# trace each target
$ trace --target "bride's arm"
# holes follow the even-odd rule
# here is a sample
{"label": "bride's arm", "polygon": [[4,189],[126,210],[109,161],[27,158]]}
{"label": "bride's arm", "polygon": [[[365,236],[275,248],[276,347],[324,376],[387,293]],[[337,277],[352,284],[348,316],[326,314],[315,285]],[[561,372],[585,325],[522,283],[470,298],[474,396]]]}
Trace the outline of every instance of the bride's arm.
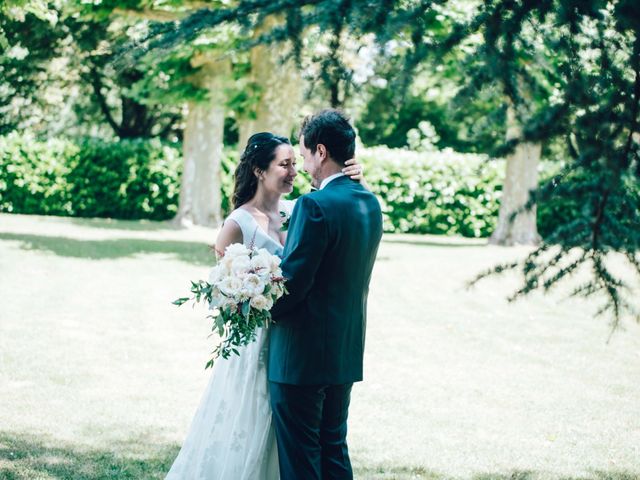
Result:
{"label": "bride's arm", "polygon": [[227,246],[234,243],[243,243],[243,237],[241,228],[236,222],[231,219],[227,219],[224,223],[217,237],[214,247],[216,253],[218,257],[222,257]]}

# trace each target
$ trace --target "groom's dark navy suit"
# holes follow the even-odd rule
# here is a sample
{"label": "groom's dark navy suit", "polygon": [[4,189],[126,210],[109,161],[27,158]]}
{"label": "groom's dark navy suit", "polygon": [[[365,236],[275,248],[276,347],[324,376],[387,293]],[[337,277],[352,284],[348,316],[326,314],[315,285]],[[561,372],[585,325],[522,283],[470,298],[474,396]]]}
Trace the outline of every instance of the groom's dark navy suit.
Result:
{"label": "groom's dark navy suit", "polygon": [[382,220],[380,206],[374,195],[348,177],[343,176],[331,180],[324,188],[299,198],[293,212],[283,256],[282,268],[290,292],[277,302],[271,312],[275,324],[271,330],[268,369],[271,399],[280,460],[280,472],[282,480],[351,479],[352,475],[346,444],[346,421],[352,383],[362,380],[366,319],[366,305],[370,278],[382,232]]}

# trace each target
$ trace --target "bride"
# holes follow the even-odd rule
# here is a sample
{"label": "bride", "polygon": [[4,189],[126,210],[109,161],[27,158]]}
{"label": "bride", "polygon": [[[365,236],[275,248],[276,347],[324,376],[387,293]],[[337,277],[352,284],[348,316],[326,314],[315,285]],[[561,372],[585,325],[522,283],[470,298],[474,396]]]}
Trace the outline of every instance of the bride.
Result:
{"label": "bride", "polygon": [[[268,343],[268,330],[259,329],[256,340],[240,350],[240,355],[216,361],[211,376],[182,447],[167,476],[166,480],[275,480],[279,478],[277,451],[269,401],[266,364]],[[225,221],[216,240],[215,249],[220,256],[229,244],[240,243],[264,249],[281,256],[287,233],[282,227],[284,218],[290,217],[295,201],[284,200],[280,196],[292,193],[294,180],[297,174],[295,154],[287,138],[264,132],[250,137],[235,172],[233,200],[234,209]],[[347,161],[343,172],[355,180],[362,181],[362,167],[353,160]]]}

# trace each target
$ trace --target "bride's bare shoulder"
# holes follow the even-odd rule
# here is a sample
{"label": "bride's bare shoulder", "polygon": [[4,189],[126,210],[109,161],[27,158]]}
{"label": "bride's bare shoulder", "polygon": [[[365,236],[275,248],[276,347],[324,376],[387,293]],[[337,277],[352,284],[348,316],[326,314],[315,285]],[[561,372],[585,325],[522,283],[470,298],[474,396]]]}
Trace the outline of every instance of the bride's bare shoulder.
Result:
{"label": "bride's bare shoulder", "polygon": [[226,248],[226,247],[233,243],[243,243],[243,237],[242,230],[239,224],[231,215],[225,220],[215,241],[215,250],[218,255],[222,256]]}

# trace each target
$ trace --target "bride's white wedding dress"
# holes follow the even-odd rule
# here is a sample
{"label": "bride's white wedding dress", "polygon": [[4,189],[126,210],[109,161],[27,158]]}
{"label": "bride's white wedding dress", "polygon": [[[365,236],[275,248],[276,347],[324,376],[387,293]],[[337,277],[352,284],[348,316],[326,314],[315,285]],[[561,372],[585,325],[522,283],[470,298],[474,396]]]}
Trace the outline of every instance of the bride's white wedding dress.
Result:
{"label": "bride's white wedding dress", "polygon": [[[259,329],[256,341],[242,348],[239,356],[233,355],[226,360],[221,358],[215,362],[209,382],[205,390],[182,447],[165,480],[277,480],[279,476],[277,451],[269,401],[266,363],[268,356],[268,330]],[[283,246],[264,231],[249,212],[241,208],[232,212],[226,221],[234,220],[242,230],[244,244],[248,246],[253,242],[255,248],[264,248],[273,254],[282,255]],[[283,202],[282,206],[290,215],[292,202]]]}

